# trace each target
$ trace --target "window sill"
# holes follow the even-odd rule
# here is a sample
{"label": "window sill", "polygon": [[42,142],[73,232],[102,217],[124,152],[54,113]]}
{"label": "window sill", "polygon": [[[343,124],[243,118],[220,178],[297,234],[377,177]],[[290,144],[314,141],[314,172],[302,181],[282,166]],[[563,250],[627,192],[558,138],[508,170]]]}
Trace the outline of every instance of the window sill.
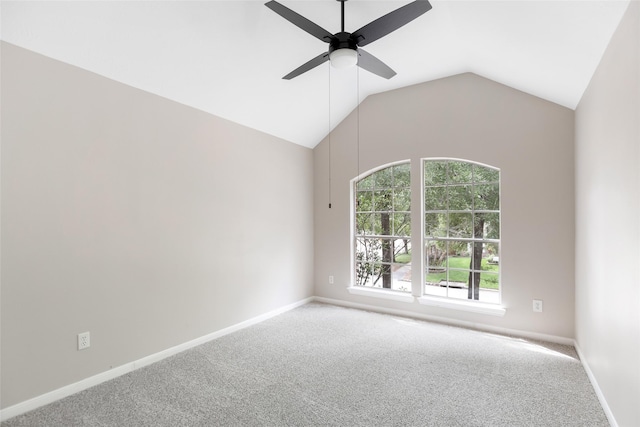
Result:
{"label": "window sill", "polygon": [[456,310],[465,311],[496,316],[502,317],[506,314],[506,310],[503,306],[478,302],[474,302],[462,300],[458,301],[429,296],[423,296],[418,298],[417,297],[419,303],[425,305],[441,307]]}
{"label": "window sill", "polygon": [[386,290],[384,289],[375,289],[358,286],[358,287],[351,286],[347,288],[348,292],[352,294],[372,297],[403,302],[412,303],[415,301],[415,297],[410,294],[404,294],[400,292]]}

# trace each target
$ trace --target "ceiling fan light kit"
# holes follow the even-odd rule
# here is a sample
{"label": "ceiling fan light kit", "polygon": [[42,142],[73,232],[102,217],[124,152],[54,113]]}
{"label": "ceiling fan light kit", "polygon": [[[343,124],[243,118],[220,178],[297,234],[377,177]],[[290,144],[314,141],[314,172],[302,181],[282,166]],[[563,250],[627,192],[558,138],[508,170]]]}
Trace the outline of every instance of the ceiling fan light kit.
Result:
{"label": "ceiling fan light kit", "polygon": [[379,59],[363,50],[362,47],[387,35],[430,10],[432,7],[428,0],[416,0],[385,15],[373,21],[352,33],[344,32],[344,3],[348,0],[338,0],[341,4],[341,32],[332,34],[316,24],[276,1],[272,0],[264,4],[269,8],[298,27],[324,42],[329,44],[328,53],[323,53],[315,57],[282,78],[289,80],[328,61],[336,68],[346,68],[356,65],[383,78],[390,79],[397,73]]}
{"label": "ceiling fan light kit", "polygon": [[352,49],[345,48],[335,50],[329,54],[330,62],[332,66],[339,69],[343,69],[352,67],[357,64],[358,60],[358,56],[357,51]]}

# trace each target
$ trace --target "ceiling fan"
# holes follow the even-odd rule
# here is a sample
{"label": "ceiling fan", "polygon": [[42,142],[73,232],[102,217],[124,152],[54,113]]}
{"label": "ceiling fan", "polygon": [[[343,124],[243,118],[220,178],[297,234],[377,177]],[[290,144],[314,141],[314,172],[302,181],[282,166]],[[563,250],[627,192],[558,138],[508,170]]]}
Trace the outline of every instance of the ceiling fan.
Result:
{"label": "ceiling fan", "polygon": [[428,0],[416,0],[389,13],[371,22],[352,33],[344,32],[344,3],[348,0],[338,0],[341,4],[341,32],[332,34],[306,18],[277,2],[273,0],[264,4],[269,8],[298,27],[324,42],[329,44],[329,51],[317,56],[283,77],[288,80],[298,76],[316,67],[329,60],[334,67],[345,68],[355,65],[384,78],[389,79],[396,75],[396,72],[379,59],[363,50],[362,47],[387,35],[415,19],[430,10],[432,7]]}

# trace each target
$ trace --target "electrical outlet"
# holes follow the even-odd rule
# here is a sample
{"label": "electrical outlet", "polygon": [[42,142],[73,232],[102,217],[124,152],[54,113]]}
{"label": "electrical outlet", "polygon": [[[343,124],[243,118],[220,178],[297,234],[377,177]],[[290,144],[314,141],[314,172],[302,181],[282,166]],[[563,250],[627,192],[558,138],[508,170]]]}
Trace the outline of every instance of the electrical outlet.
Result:
{"label": "electrical outlet", "polygon": [[533,311],[536,312],[542,312],[543,310],[543,301],[541,300],[535,300],[534,298],[533,303]]}
{"label": "electrical outlet", "polygon": [[329,278],[329,284],[332,284],[333,286],[334,282],[334,276],[330,275]]}
{"label": "electrical outlet", "polygon": [[90,333],[89,331],[78,334],[78,350],[82,350],[90,347]]}

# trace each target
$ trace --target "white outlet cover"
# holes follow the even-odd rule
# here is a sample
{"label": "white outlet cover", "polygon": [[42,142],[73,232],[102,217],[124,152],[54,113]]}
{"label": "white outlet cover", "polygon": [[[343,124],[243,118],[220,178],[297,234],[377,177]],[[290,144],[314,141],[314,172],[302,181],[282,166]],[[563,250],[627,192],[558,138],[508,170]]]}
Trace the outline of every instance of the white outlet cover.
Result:
{"label": "white outlet cover", "polygon": [[90,347],[90,332],[85,332],[78,334],[78,350],[82,350]]}
{"label": "white outlet cover", "polygon": [[543,304],[542,300],[533,300],[533,311],[536,312],[542,312],[543,310]]}

